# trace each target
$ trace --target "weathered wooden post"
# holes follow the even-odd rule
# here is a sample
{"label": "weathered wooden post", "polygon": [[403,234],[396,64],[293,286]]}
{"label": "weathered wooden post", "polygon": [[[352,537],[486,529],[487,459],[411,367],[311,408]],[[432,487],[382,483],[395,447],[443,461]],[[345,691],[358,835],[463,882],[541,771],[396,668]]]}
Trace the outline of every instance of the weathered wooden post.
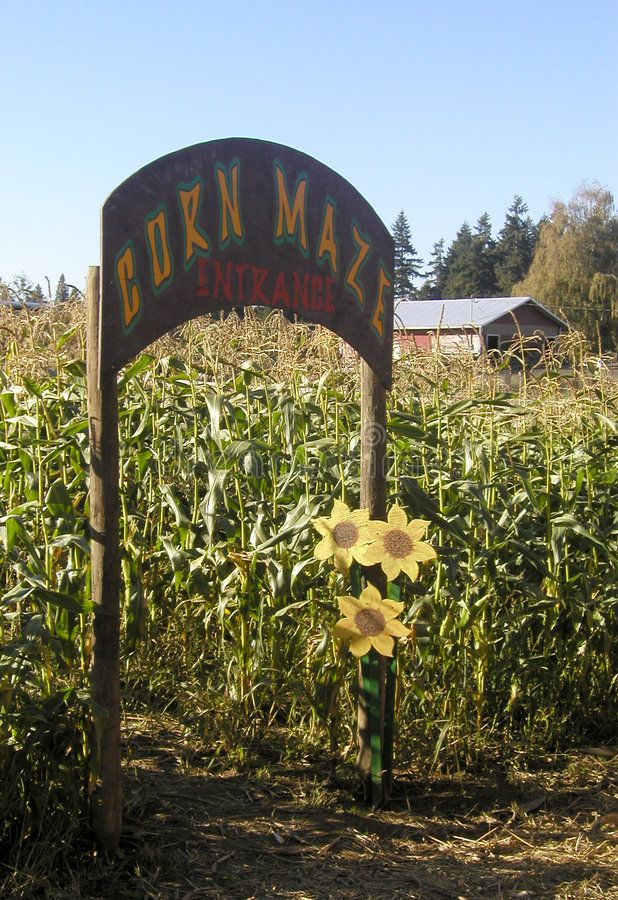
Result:
{"label": "weathered wooden post", "polygon": [[87,342],[88,413],[90,442],[90,517],[91,557],[91,591],[95,607],[94,614],[91,683],[94,710],[91,750],[90,789],[92,823],[99,848],[113,853],[118,848],[122,819],[119,660],[119,608],[120,574],[119,551],[118,420],[117,386],[115,373],[100,374],[99,358],[100,284],[98,266],[91,266],[88,271],[87,284],[88,319]]}
{"label": "weathered wooden post", "polygon": [[[386,519],[386,390],[382,381],[365,361],[361,361],[361,461],[360,506],[368,509],[370,519]],[[371,716],[365,688],[367,663],[359,662],[359,690],[358,723],[359,750],[356,767],[364,787],[365,796],[376,805],[384,804],[390,797],[392,776],[392,762],[390,758],[389,735],[385,733],[385,715],[388,659],[378,654],[377,667],[377,684],[379,692],[379,725],[376,716]],[[386,596],[387,579],[379,565],[364,569],[364,577],[380,591],[381,596]],[[375,770],[376,755],[381,760],[379,775]]]}

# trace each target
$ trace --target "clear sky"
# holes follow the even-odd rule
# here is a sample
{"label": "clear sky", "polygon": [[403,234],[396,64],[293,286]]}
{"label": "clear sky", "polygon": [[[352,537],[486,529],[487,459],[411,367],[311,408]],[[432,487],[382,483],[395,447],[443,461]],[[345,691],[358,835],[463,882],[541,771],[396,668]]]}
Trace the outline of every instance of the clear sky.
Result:
{"label": "clear sky", "polygon": [[548,211],[553,198],[568,200],[583,179],[597,181],[615,194],[618,187],[618,3],[614,0],[511,0],[505,3],[463,0],[311,0],[302,4],[289,0],[184,0],[180,2],[121,0],[19,0],[0,0],[0,276],[7,280],[22,272],[47,290],[46,275],[54,288],[61,271],[69,282],[83,288],[88,265],[99,263],[99,214],[105,197],[130,174],[161,155],[200,142],[230,136],[254,137],[282,143],[312,155],[353,183],[390,229],[400,209],[406,212],[417,251],[427,260],[434,242],[444,237],[448,246],[465,219],[472,225],[487,210],[497,234],[515,194],[521,194],[535,220]]}

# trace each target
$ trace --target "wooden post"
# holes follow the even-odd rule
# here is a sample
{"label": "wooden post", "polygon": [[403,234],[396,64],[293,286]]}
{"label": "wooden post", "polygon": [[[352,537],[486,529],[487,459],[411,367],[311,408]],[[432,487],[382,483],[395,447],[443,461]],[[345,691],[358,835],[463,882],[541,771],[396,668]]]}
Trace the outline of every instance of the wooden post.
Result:
{"label": "wooden post", "polygon": [[88,319],[87,338],[88,409],[90,450],[90,526],[91,548],[91,591],[95,606],[93,630],[93,658],[91,670],[91,685],[94,710],[90,768],[90,790],[92,823],[99,848],[114,853],[118,846],[122,822],[119,659],[119,602],[120,580],[119,543],[119,487],[118,402],[116,376],[112,374],[101,377],[99,359],[100,287],[99,266],[91,266],[88,271],[87,284]]}
{"label": "wooden post", "polygon": [[[386,389],[376,374],[365,361],[361,359],[361,463],[360,504],[362,508],[368,508],[370,519],[385,519],[386,512]],[[371,798],[374,805],[382,805],[390,795],[391,771],[383,774],[381,788],[376,792],[376,785],[372,785],[371,760],[372,755],[371,740],[371,723],[361,690],[358,712],[359,753],[357,759],[357,769],[363,783],[366,797]],[[380,655],[378,676],[380,688],[380,744],[384,747],[384,715],[387,660]],[[386,578],[380,566],[365,567],[363,573],[366,579],[378,589],[382,596],[386,596]],[[359,664],[359,684],[362,688],[362,676]]]}

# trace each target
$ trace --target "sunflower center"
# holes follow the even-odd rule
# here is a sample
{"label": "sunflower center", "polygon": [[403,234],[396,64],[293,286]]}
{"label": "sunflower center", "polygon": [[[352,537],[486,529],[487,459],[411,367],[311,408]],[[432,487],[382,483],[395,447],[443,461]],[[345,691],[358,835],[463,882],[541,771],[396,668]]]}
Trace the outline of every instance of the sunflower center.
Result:
{"label": "sunflower center", "polygon": [[346,549],[353,546],[358,539],[359,533],[357,526],[353,523],[348,521],[344,521],[337,524],[332,531],[334,541],[338,547]]}
{"label": "sunflower center", "polygon": [[354,621],[361,634],[365,637],[377,635],[383,631],[386,623],[384,616],[379,610],[369,608],[365,608],[355,614]]}
{"label": "sunflower center", "polygon": [[413,550],[413,542],[405,531],[398,529],[392,529],[383,536],[383,543],[386,550],[393,558],[404,558]]}

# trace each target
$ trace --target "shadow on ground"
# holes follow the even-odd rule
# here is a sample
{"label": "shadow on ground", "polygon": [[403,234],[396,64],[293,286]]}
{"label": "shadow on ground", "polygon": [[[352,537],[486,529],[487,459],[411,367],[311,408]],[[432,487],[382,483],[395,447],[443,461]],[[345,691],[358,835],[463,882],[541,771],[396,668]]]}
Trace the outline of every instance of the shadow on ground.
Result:
{"label": "shadow on ground", "polygon": [[180,736],[166,730],[153,734],[133,734],[129,741],[126,776],[125,883],[99,886],[100,896],[166,898],[397,898],[618,897],[618,836],[610,814],[606,827],[592,827],[599,817],[618,809],[618,757],[600,749],[566,757],[562,767],[512,779],[468,775],[457,778],[400,775],[391,808],[377,812],[351,800],[353,783],[332,784],[320,765],[273,765],[251,774],[210,774],[199,754],[188,755]]}

